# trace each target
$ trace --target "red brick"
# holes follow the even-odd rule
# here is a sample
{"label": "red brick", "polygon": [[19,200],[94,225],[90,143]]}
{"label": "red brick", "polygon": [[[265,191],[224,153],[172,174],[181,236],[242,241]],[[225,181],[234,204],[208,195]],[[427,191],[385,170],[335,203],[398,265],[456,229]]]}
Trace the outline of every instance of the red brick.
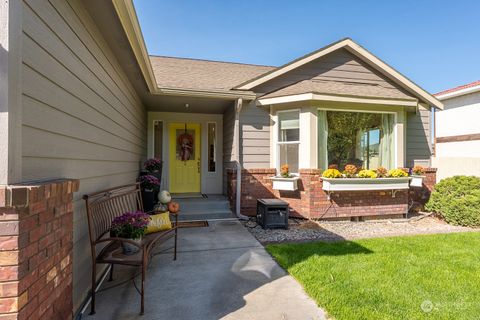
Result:
{"label": "red brick", "polygon": [[39,319],[31,314],[38,310],[38,297],[30,297],[28,303],[25,307],[21,309],[18,315],[18,320],[22,320]]}
{"label": "red brick", "polygon": [[17,251],[0,251],[0,266],[9,266],[18,265],[19,261],[19,252]]}
{"label": "red brick", "polygon": [[0,298],[0,313],[7,313],[14,312],[18,311],[18,297],[11,297],[9,298]]}
{"label": "red brick", "polygon": [[18,236],[0,236],[0,251],[9,250],[17,250],[19,246],[18,245]]}
{"label": "red brick", "polygon": [[30,213],[32,214],[36,214],[46,210],[47,206],[47,203],[45,199],[38,200],[40,201],[31,204],[29,207],[30,209]]}
{"label": "red brick", "polygon": [[45,249],[55,241],[55,235],[52,233],[50,233],[48,234],[39,240],[38,244],[38,248],[39,250],[43,250]]}
{"label": "red brick", "polygon": [[0,282],[0,297],[6,298],[7,297],[13,297],[18,295],[18,291],[19,283],[18,281],[14,281],[10,282]]}
{"label": "red brick", "polygon": [[19,219],[19,215],[18,211],[14,208],[8,207],[0,207],[0,221],[14,220],[18,220]]}
{"label": "red brick", "polygon": [[41,212],[38,214],[39,224],[44,224],[53,220],[54,218],[54,210],[52,209],[51,209]]}
{"label": "red brick", "polygon": [[17,221],[0,221],[0,236],[17,235],[19,234],[19,222]]}
{"label": "red brick", "polygon": [[31,242],[35,242],[39,240],[45,233],[45,226],[43,225],[41,225],[37,227],[30,231],[29,236],[29,241]]}
{"label": "red brick", "polygon": [[8,281],[17,280],[18,278],[18,266],[0,266],[0,281]]}

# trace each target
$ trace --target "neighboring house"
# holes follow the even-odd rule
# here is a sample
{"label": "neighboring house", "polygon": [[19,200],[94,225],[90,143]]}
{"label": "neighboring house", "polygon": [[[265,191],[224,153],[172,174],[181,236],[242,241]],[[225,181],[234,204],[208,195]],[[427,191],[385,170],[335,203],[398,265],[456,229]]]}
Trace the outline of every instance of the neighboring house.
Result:
{"label": "neighboring house", "polygon": [[435,94],[436,98],[442,101],[445,107],[443,111],[435,113],[435,133],[436,137],[435,150],[435,154],[432,160],[434,166],[438,168],[437,177],[438,181],[444,178],[456,175],[475,175],[480,176],[480,126],[479,122],[480,116],[480,81],[470,83],[443,91]]}
{"label": "neighboring house", "polygon": [[[9,21],[1,30],[0,65],[2,69],[0,135],[1,161],[0,184],[4,187],[2,195],[5,207],[11,205],[14,186],[23,183],[61,177],[79,179],[80,190],[73,196],[72,202],[54,212],[73,210],[73,241],[73,256],[63,247],[66,264],[73,257],[73,309],[77,310],[89,291],[90,259],[83,194],[136,181],[142,162],[149,157],[158,157],[164,160],[163,188],[182,193],[228,194],[238,212],[253,214],[256,197],[282,197],[289,202],[295,214],[307,217],[332,217],[320,212],[331,201],[321,189],[320,171],[332,164],[342,167],[348,162],[371,168],[381,165],[387,168],[410,167],[417,162],[428,166],[432,153],[431,132],[432,108],[443,109],[442,103],[349,38],[341,40],[279,67],[167,57],[148,56],[132,3],[128,0],[97,1],[93,0],[27,0],[8,2],[0,7],[1,21]],[[379,193],[334,198],[342,217],[406,213],[406,191],[394,198],[395,193]],[[275,175],[282,164],[289,164],[291,172],[300,174],[300,189],[294,192],[272,191],[270,177]],[[51,204],[43,197],[54,197],[54,190],[47,186],[22,204],[36,214]],[[74,189],[68,185],[62,189],[66,196],[59,200],[69,201]],[[244,168],[240,184],[236,185],[236,169]],[[38,218],[35,223],[46,233],[49,229]],[[72,270],[68,269],[63,279],[72,279]],[[37,298],[30,291],[29,303]],[[30,264],[30,271],[35,270],[37,264]],[[26,297],[19,291],[15,297]],[[45,273],[45,264],[38,266]],[[24,219],[13,215],[10,219]]]}

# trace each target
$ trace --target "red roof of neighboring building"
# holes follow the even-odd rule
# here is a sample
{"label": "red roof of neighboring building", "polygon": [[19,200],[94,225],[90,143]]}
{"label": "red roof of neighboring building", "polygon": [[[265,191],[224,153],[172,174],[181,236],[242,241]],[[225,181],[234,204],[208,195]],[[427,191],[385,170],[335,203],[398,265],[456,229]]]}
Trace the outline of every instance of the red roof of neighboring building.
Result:
{"label": "red roof of neighboring building", "polygon": [[449,89],[434,94],[434,96],[438,96],[453,92],[459,91],[460,90],[469,88],[477,86],[480,86],[480,80],[474,82],[459,86]]}

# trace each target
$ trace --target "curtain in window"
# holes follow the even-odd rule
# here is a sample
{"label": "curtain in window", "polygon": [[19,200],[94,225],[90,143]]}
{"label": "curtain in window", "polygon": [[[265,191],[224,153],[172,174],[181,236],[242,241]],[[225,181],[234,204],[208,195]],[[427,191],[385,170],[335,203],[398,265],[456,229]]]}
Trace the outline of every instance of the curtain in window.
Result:
{"label": "curtain in window", "polygon": [[319,110],[318,113],[318,153],[319,157],[318,162],[318,168],[323,170],[328,168],[328,152],[327,148],[328,136],[328,129],[327,112],[324,110]]}
{"label": "curtain in window", "polygon": [[382,114],[381,127],[380,126],[381,132],[381,138],[379,148],[379,158],[380,166],[390,169],[394,167],[394,155],[393,122],[393,114]]}

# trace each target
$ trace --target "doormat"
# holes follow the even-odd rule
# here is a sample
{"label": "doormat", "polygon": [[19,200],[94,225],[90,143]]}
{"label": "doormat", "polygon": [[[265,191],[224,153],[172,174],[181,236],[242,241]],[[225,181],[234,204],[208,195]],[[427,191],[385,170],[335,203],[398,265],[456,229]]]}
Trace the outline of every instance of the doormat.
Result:
{"label": "doormat", "polygon": [[200,220],[202,221],[179,221],[178,223],[178,227],[181,228],[186,228],[203,227],[207,227],[209,226],[208,221],[204,220]]}

